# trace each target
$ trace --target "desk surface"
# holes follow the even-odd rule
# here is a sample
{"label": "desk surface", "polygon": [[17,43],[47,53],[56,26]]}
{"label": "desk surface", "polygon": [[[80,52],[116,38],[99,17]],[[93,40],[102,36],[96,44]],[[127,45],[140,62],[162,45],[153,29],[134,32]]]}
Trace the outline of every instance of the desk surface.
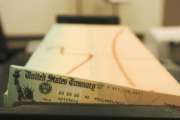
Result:
{"label": "desk surface", "polygon": [[0,117],[12,118],[16,117],[17,118],[27,117],[27,119],[38,118],[50,119],[55,118],[78,119],[84,118],[87,119],[93,118],[104,119],[118,119],[116,118],[133,119],[137,118],[140,119],[165,119],[180,118],[180,109],[171,107],[159,106],[137,106],[133,105],[129,106],[125,105],[89,105],[85,104],[81,105],[75,104],[62,104],[58,105],[54,104],[55,105],[50,105],[46,104],[48,105],[21,105],[16,107],[10,108],[0,108]]}

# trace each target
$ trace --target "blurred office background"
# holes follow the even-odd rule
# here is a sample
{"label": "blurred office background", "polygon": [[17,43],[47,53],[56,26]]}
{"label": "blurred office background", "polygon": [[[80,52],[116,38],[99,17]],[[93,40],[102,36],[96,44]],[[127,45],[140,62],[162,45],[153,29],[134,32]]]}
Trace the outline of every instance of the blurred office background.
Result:
{"label": "blurred office background", "polygon": [[147,47],[157,58],[172,74],[176,79],[180,81],[180,66],[179,68],[180,60],[180,27],[178,27],[180,24],[180,6],[180,0],[0,0],[0,15],[1,35],[1,39],[4,39],[5,44],[1,41],[1,46],[5,46],[7,49],[4,50],[0,48],[1,53],[7,53],[3,56],[5,54],[0,55],[3,59],[0,63],[0,77],[5,80],[7,79],[8,69],[10,64],[19,64],[23,65],[27,61],[29,57],[38,45],[38,43],[45,36],[52,25],[56,23],[57,17],[62,15],[77,16],[117,16],[120,20],[120,24],[128,26],[140,39]]}
{"label": "blurred office background", "polygon": [[[54,24],[56,16],[61,14],[70,15],[75,15],[79,14],[84,15],[115,15],[119,16],[122,20],[122,24],[127,25],[136,32],[140,33],[144,33],[148,28],[156,26],[162,26],[164,21],[164,14],[165,0],[119,0],[123,2],[116,3],[108,2],[108,0],[0,0],[0,10],[4,31],[7,36],[35,36],[42,35],[46,34],[50,27]],[[168,0],[173,1],[175,0]]]}

